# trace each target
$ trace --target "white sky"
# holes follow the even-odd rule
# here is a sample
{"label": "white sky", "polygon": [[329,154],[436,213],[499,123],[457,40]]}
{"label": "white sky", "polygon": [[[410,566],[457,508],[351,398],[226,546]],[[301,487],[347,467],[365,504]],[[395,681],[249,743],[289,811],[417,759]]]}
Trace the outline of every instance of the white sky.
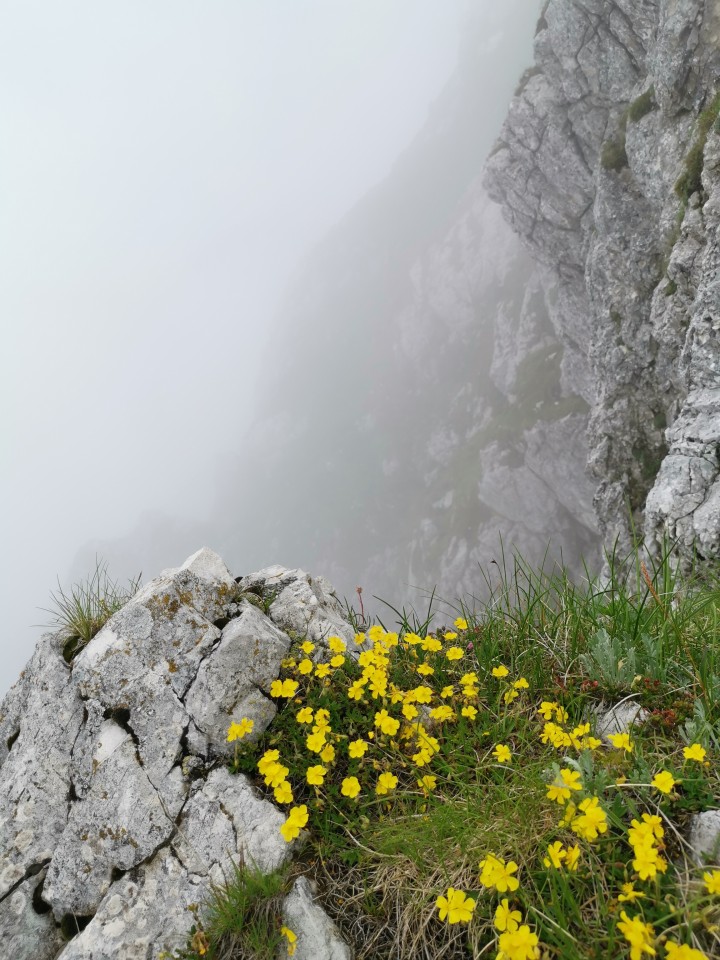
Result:
{"label": "white sky", "polygon": [[299,258],[388,168],[421,126],[429,105],[454,70],[464,0],[12,0],[0,0],[0,529],[4,549],[0,583],[2,609],[0,694],[11,684],[30,655],[51,589],[66,578],[77,549],[92,539],[125,535],[148,508],[200,518],[213,494],[213,468],[226,445],[238,442],[247,424],[262,344],[282,288]]}

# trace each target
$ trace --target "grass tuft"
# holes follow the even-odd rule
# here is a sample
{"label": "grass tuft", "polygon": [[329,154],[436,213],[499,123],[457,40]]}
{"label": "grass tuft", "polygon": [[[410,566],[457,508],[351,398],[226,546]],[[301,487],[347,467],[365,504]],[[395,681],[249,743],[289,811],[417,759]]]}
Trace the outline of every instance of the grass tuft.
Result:
{"label": "grass tuft", "polygon": [[196,919],[190,931],[186,948],[177,950],[172,955],[165,954],[163,960],[253,960],[276,960],[282,944],[287,942],[282,933],[281,911],[287,884],[288,871],[284,868],[268,874],[241,862],[235,865],[232,872],[221,885],[212,885],[208,900],[203,906],[195,905],[191,909]]}
{"label": "grass tuft", "polygon": [[58,593],[51,593],[53,608],[43,608],[45,612],[50,613],[53,618],[47,626],[63,631],[65,638],[63,653],[69,663],[99,631],[111,616],[122,608],[134,595],[140,586],[142,574],[129,581],[127,586],[123,587],[109,577],[106,563],[96,558],[96,569],[84,582],[76,583],[66,592],[58,581]]}
{"label": "grass tuft", "polygon": [[675,194],[686,204],[692,194],[698,192],[702,195],[702,175],[704,164],[704,152],[708,136],[720,117],[720,93],[717,93],[711,102],[698,116],[696,139],[685,157],[684,170],[675,185]]}

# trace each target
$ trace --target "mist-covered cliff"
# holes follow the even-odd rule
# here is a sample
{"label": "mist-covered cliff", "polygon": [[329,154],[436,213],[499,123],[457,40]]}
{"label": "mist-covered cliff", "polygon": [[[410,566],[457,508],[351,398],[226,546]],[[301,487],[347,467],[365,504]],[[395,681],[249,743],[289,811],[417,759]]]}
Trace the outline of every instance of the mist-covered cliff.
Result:
{"label": "mist-covered cliff", "polygon": [[[544,281],[480,183],[483,165],[507,109],[508,99],[527,61],[535,14],[525,2],[509,2],[468,33],[455,75],[431,110],[425,128],[396,163],[389,176],[356,206],[308,259],[288,291],[278,322],[254,429],[248,441],[252,466],[227,469],[219,501],[224,521],[221,548],[240,563],[261,564],[276,558],[325,571],[348,596],[358,582],[371,592],[405,600],[409,583],[453,598],[460,592],[481,593],[485,587],[480,565],[500,556],[500,540],[538,562],[548,549],[575,569],[596,558],[598,537],[591,505],[592,486],[585,476],[588,401],[576,384],[562,379],[564,348],[551,323],[548,303],[559,295],[548,276]],[[524,29],[527,33],[527,46],[517,41],[514,62],[498,33]]]}
{"label": "mist-covered cliff", "polygon": [[533,256],[547,268],[541,274],[558,295],[549,301],[552,325],[563,345],[562,379],[566,388],[582,395],[591,407],[588,436],[590,470],[596,486],[594,505],[605,542],[629,546],[634,528],[654,550],[669,536],[685,564],[720,554],[720,236],[720,3],[713,0],[547,0],[537,28],[534,66],[525,74],[487,168],[485,185]]}

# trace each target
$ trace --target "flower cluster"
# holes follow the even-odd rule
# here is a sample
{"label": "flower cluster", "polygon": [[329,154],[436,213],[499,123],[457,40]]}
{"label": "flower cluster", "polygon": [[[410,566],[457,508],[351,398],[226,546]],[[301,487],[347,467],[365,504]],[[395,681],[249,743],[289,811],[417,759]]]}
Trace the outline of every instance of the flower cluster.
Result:
{"label": "flower cluster", "polygon": [[633,818],[628,834],[628,841],[633,850],[634,857],[632,865],[640,880],[654,879],[658,872],[664,873],[667,868],[667,863],[660,854],[659,843],[663,841],[664,831],[660,816],[643,813],[641,821]]}
{"label": "flower cluster", "polygon": [[[530,858],[499,849],[487,853],[478,865],[477,889],[501,897],[492,917],[498,960],[536,960],[541,954],[540,938],[546,932],[543,909],[530,903],[525,892],[544,883],[546,889],[579,889],[599,862],[623,859],[622,846],[627,842],[632,851],[621,892],[611,901],[610,914],[632,960],[655,955],[662,948],[671,960],[702,960],[703,952],[654,932],[657,915],[648,912],[654,899],[643,883],[665,875],[663,817],[629,804],[620,799],[629,789],[644,790],[653,805],[675,802],[679,780],[667,769],[658,770],[650,783],[629,783],[626,776],[654,769],[643,761],[644,739],[622,732],[608,735],[604,745],[582,715],[572,723],[567,707],[553,700],[543,700],[537,708],[528,695],[529,681],[498,661],[482,663],[468,654],[472,646],[457,632],[469,629],[465,618],[457,618],[454,629],[423,636],[410,632],[399,634],[374,626],[354,637],[358,649],[348,656],[346,640],[333,636],[321,645],[305,639],[282,664],[286,675],[272,683],[270,691],[292,731],[290,738],[272,737],[255,767],[276,803],[290,808],[279,832],[287,843],[294,841],[317,813],[330,805],[340,820],[368,813],[403,811],[409,796],[422,816],[432,808],[434,793],[452,797],[452,749],[463,737],[471,742],[478,765],[503,786],[524,776],[525,745],[531,741],[537,771],[553,765],[554,773],[534,782],[538,803],[558,826]],[[439,920],[450,925],[487,922],[487,896],[450,886],[434,900]],[[239,741],[253,733],[253,720],[245,717],[229,726],[228,742]],[[683,749],[685,764],[707,765],[705,748],[695,743]],[[704,873],[704,886],[710,896],[720,895],[720,870]],[[291,955],[296,947],[290,931],[282,930]],[[685,782],[696,767],[683,767]],[[549,934],[544,951],[556,949]],[[521,885],[520,874],[532,880]]]}

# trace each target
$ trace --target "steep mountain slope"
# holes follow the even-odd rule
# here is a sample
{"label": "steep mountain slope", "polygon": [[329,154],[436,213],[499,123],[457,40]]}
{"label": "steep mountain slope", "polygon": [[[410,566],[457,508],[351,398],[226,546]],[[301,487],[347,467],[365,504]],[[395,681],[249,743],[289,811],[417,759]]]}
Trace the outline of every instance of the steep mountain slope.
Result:
{"label": "steep mountain slope", "polygon": [[[487,41],[488,25],[484,21],[466,41],[457,73],[432,109],[424,131],[398,160],[390,176],[352,210],[308,260],[288,294],[278,323],[255,427],[244,449],[244,461],[253,465],[226,472],[217,511],[223,518],[222,550],[242,564],[257,565],[277,559],[321,569],[349,595],[356,584],[403,600],[409,583],[429,589],[436,585],[450,599],[462,591],[482,592],[484,581],[478,565],[499,556],[500,539],[538,561],[548,548],[577,569],[584,554],[592,563],[598,537],[591,507],[592,488],[584,475],[587,400],[561,379],[563,349],[548,318],[547,299],[556,296],[551,281],[543,282],[479,182],[483,163],[505,110],[502,87],[511,89],[523,67]],[[494,14],[496,27],[507,32],[531,21],[526,3],[513,1]]]}
{"label": "steep mountain slope", "polygon": [[596,483],[595,507],[605,542],[629,546],[633,532],[643,530],[650,549],[658,549],[664,536],[676,541],[683,563],[720,555],[720,289],[717,272],[720,255],[720,97],[720,3],[707,0],[547,0],[535,40],[535,66],[526,73],[488,165],[485,184],[532,255],[544,264],[558,297],[550,302],[551,321],[563,345],[563,383],[583,395],[592,408],[589,427],[590,467]]}

